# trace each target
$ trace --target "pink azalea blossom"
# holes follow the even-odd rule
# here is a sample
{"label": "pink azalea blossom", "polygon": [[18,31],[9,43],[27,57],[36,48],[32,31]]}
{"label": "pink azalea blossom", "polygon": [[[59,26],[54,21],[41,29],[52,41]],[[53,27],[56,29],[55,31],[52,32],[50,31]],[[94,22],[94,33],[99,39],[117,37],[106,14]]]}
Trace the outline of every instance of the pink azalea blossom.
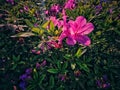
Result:
{"label": "pink azalea blossom", "polygon": [[77,42],[84,45],[89,46],[91,42],[91,41],[87,35],[93,31],[94,29],[94,25],[91,23],[87,23],[86,19],[82,16],[78,16],[80,17],[77,17],[75,21],[71,20],[65,25],[64,25],[62,29],[63,29],[63,31],[60,36],[59,39],[59,43],[61,44],[63,39],[66,38],[66,43],[69,45],[75,45]]}
{"label": "pink azalea blossom", "polygon": [[50,19],[54,24],[55,27],[58,23],[58,19],[55,18],[57,17],[51,16]]}
{"label": "pink azalea blossom", "polygon": [[69,0],[65,3],[65,7],[63,8],[68,9],[73,9],[75,6],[75,0]]}
{"label": "pink azalea blossom", "polygon": [[51,11],[53,11],[57,13],[60,11],[60,6],[57,4],[55,4],[51,7]]}

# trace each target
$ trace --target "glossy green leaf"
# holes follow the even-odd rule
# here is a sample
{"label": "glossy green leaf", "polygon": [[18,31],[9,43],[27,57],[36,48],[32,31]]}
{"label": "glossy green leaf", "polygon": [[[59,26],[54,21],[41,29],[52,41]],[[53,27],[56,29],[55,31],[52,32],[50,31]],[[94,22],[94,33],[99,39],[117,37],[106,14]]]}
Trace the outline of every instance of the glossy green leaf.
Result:
{"label": "glossy green leaf", "polygon": [[54,77],[52,76],[51,75],[49,82],[50,89],[51,88],[53,88],[55,83]]}
{"label": "glossy green leaf", "polygon": [[31,27],[31,28],[35,26],[27,19],[25,19],[26,24],[30,27]]}
{"label": "glossy green leaf", "polygon": [[33,27],[32,30],[33,32],[38,34],[41,35],[45,32],[43,30],[39,28]]}
{"label": "glossy green leaf", "polygon": [[58,69],[49,69],[47,70],[50,74],[51,73],[55,74],[58,73]]}

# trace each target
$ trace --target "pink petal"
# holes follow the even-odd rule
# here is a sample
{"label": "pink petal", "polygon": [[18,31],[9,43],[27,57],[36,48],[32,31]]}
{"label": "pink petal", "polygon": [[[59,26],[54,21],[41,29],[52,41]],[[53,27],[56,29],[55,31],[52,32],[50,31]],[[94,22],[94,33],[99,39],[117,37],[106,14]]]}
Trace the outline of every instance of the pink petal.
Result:
{"label": "pink petal", "polygon": [[80,35],[78,36],[76,36],[76,41],[77,39],[78,43],[80,43],[84,45],[89,46],[91,43],[91,41],[89,37],[88,36],[84,36]]}
{"label": "pink petal", "polygon": [[50,19],[54,24],[56,26],[58,24],[58,20],[55,18],[57,17],[51,16]]}
{"label": "pink petal", "polygon": [[78,31],[77,27],[78,29],[78,24],[74,21],[71,20],[67,23],[71,26],[68,27],[72,30],[70,30],[71,34],[76,33]]}
{"label": "pink petal", "polygon": [[75,21],[77,24],[78,22],[79,27],[83,27],[87,22],[85,18],[82,16],[78,16]]}
{"label": "pink petal", "polygon": [[86,25],[81,28],[81,29],[77,32],[82,35],[86,35],[90,33],[94,30],[94,25],[91,23],[87,23]]}
{"label": "pink petal", "polygon": [[76,44],[76,40],[74,38],[70,37],[69,36],[66,40],[66,43],[69,45],[75,45]]}
{"label": "pink petal", "polygon": [[61,44],[62,44],[62,41],[65,37],[66,39],[66,35],[67,36],[65,32],[62,32],[60,36],[59,35],[58,43]]}

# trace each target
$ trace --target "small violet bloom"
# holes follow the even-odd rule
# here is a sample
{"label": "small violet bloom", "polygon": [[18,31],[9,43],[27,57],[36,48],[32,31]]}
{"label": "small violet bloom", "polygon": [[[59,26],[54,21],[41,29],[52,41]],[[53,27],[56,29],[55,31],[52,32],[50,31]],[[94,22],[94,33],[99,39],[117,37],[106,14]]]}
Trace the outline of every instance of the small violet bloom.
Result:
{"label": "small violet bloom", "polygon": [[20,76],[20,80],[25,81],[27,78],[28,77],[27,74],[24,74]]}
{"label": "small violet bloom", "polygon": [[24,6],[24,11],[29,11],[29,7],[28,6]]}
{"label": "small violet bloom", "polygon": [[29,69],[26,69],[25,73],[28,75],[30,75],[32,72],[32,68],[27,68]]}
{"label": "small violet bloom", "polygon": [[100,88],[109,88],[110,87],[110,83],[108,81],[107,75],[103,75],[101,78],[96,81],[97,86]]}
{"label": "small violet bloom", "polygon": [[40,50],[36,50],[35,49],[31,50],[31,52],[37,55],[40,55],[41,51]]}
{"label": "small violet bloom", "polygon": [[110,83],[106,83],[102,85],[102,88],[109,88],[110,87]]}
{"label": "small violet bloom", "polygon": [[94,25],[91,23],[87,23],[86,19],[82,16],[78,16],[80,17],[77,17],[75,21],[71,20],[65,25],[63,26],[63,30],[59,38],[59,43],[61,44],[63,39],[66,38],[66,43],[69,45],[74,45],[78,42],[80,44],[84,44],[82,45],[89,46],[91,43],[91,41],[87,35],[93,31],[94,29]]}
{"label": "small violet bloom", "polygon": [[46,65],[46,60],[45,60],[39,65],[43,67]]}
{"label": "small violet bloom", "polygon": [[64,74],[59,74],[58,77],[61,81],[65,81],[66,79],[66,75]]}
{"label": "small violet bloom", "polygon": [[40,68],[40,64],[38,63],[36,63],[36,68],[39,69]]}
{"label": "small violet bloom", "polygon": [[6,0],[7,2],[12,4],[13,6],[14,4],[14,0]]}
{"label": "small violet bloom", "polygon": [[19,85],[19,86],[21,89],[22,90],[26,90],[26,83],[27,82],[21,81]]}

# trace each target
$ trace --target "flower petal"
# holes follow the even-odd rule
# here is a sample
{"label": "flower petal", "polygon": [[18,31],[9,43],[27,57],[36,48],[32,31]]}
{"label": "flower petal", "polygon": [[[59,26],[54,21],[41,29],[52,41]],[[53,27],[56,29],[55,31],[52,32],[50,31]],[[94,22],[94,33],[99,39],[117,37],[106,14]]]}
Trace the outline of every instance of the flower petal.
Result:
{"label": "flower petal", "polygon": [[91,23],[87,23],[86,25],[81,28],[81,29],[77,32],[82,35],[86,35],[90,33],[94,30],[94,25]]}
{"label": "flower petal", "polygon": [[79,27],[83,27],[87,22],[85,18],[82,16],[78,16],[75,21],[77,24],[78,22]]}
{"label": "flower petal", "polygon": [[89,46],[91,43],[91,41],[88,36],[84,36],[81,35],[77,36],[76,37],[76,42],[77,40],[79,44],[80,43],[84,45]]}
{"label": "flower petal", "polygon": [[66,43],[69,45],[75,45],[76,44],[76,40],[74,38],[70,37],[69,36],[66,40]]}
{"label": "flower petal", "polygon": [[66,33],[64,32],[63,31],[59,37],[58,42],[60,44],[62,44],[62,41],[65,37],[66,39]]}

